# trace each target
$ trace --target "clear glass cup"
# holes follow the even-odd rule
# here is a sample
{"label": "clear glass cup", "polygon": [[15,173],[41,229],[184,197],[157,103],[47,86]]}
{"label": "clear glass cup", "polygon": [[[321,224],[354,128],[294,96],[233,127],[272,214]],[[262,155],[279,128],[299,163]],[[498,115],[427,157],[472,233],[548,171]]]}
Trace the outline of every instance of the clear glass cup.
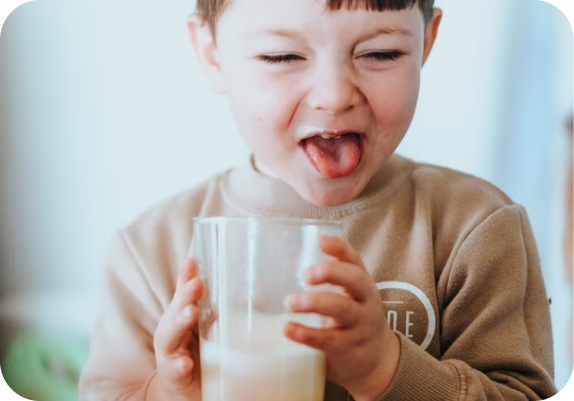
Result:
{"label": "clear glass cup", "polygon": [[199,275],[204,282],[204,293],[199,303],[200,315],[199,323],[202,391],[204,401],[323,401],[326,374],[325,356],[319,351],[287,339],[282,333],[286,321],[295,321],[313,327],[321,327],[324,319],[316,314],[290,314],[283,305],[286,295],[306,291],[329,290],[323,286],[309,286],[300,278],[303,270],[330,257],[321,252],[318,241],[322,235],[341,236],[340,222],[331,221],[298,219],[222,218],[194,218],[194,255],[199,267]]}

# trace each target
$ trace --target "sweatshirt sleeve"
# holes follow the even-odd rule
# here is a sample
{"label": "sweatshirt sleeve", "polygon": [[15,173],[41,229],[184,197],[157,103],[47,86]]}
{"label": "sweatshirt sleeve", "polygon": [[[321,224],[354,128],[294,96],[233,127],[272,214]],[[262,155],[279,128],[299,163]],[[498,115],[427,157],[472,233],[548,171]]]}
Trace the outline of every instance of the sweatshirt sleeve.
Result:
{"label": "sweatshirt sleeve", "polygon": [[104,273],[104,289],[97,323],[91,338],[89,357],[80,377],[79,390],[80,401],[144,401],[148,386],[154,375],[155,369],[155,360],[153,342],[154,333],[163,309],[157,296],[154,292],[145,271],[138,262],[123,232],[118,232],[111,241]]}
{"label": "sweatshirt sleeve", "polygon": [[472,230],[458,249],[450,265],[446,266],[437,288],[437,293],[443,292],[440,328],[441,359],[437,360],[401,334],[401,356],[397,372],[390,387],[379,401],[420,400],[432,401],[525,400],[546,399],[557,393],[553,381],[553,361],[552,336],[549,307],[534,238],[524,209],[517,205],[506,205],[494,212]]}

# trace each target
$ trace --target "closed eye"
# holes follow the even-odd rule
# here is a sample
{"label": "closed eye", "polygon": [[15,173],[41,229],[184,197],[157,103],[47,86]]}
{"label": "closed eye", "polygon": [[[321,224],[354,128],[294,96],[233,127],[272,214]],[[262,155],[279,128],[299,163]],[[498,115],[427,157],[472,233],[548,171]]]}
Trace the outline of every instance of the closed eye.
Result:
{"label": "closed eye", "polygon": [[294,54],[281,54],[279,55],[263,55],[259,56],[259,59],[267,63],[273,64],[282,63],[290,63],[294,61],[300,60],[304,59],[303,58]]}
{"label": "closed eye", "polygon": [[392,51],[390,52],[372,52],[364,54],[361,57],[374,60],[381,61],[392,61],[396,60],[405,54],[405,53],[398,51]]}

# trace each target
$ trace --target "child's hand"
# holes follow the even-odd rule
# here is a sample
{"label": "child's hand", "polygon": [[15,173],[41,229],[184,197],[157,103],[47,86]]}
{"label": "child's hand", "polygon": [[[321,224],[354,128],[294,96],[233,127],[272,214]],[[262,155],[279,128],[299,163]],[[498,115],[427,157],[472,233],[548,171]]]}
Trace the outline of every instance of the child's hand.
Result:
{"label": "child's hand", "polygon": [[201,280],[196,277],[196,264],[191,258],[181,271],[177,283],[177,287],[173,299],[158,324],[154,338],[154,342],[160,398],[165,401],[194,400],[201,400],[201,393],[198,334],[197,329],[199,312],[197,302],[201,296],[203,289]]}
{"label": "child's hand", "polygon": [[306,282],[313,285],[328,283],[341,287],[343,291],[339,293],[329,292],[310,292],[291,295],[286,300],[287,307],[294,312],[313,312],[329,317],[329,324],[324,328],[311,328],[289,321],[285,327],[285,335],[292,340],[323,351],[326,355],[329,380],[347,389],[357,401],[374,400],[381,396],[388,387],[397,369],[400,351],[400,341],[387,324],[379,292],[356,251],[345,241],[337,237],[323,237],[320,244],[323,252],[338,259],[320,263],[308,269],[305,278]]}

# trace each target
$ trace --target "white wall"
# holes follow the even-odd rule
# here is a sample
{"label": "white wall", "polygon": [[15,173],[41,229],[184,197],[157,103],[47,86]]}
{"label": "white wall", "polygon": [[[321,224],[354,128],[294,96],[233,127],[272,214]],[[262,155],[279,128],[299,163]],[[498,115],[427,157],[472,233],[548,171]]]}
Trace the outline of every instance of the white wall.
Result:
{"label": "white wall", "polygon": [[[187,0],[38,0],[21,6],[7,19],[0,37],[0,243],[2,278],[0,284],[5,308],[21,299],[34,299],[36,315],[59,314],[63,320],[81,321],[83,330],[91,320],[80,318],[80,313],[92,314],[102,255],[111,232],[157,202],[243,160],[248,153],[235,131],[224,100],[210,93],[200,73],[185,28],[185,18],[193,10],[193,1]],[[501,110],[508,73],[507,58],[510,38],[524,0],[436,0],[445,13],[435,49],[423,71],[423,83],[418,110],[411,130],[398,150],[407,156],[469,172],[497,183],[502,182],[500,168],[495,161],[501,150]],[[548,129],[552,139],[550,201],[552,224],[543,233],[554,236],[546,252],[546,274],[550,295],[568,303],[563,276],[554,272],[561,266],[562,175],[566,141],[559,131],[572,103],[572,33],[564,17],[549,4],[539,3],[554,16],[556,70],[554,83],[556,124]],[[560,385],[572,370],[564,353],[565,337],[557,345]],[[60,307],[72,299],[79,307],[65,310]]]}
{"label": "white wall", "polygon": [[73,284],[91,292],[105,242],[114,228],[125,223],[152,204],[203,179],[216,171],[235,164],[244,155],[222,99],[212,96],[201,79],[185,29],[185,18],[193,9],[188,1],[165,2],[151,1],[41,1],[24,4],[11,15],[4,26],[1,38],[2,54],[2,121],[9,126],[2,130],[3,179],[2,183],[3,253],[11,265],[3,281],[14,291],[26,288],[57,288]]}

